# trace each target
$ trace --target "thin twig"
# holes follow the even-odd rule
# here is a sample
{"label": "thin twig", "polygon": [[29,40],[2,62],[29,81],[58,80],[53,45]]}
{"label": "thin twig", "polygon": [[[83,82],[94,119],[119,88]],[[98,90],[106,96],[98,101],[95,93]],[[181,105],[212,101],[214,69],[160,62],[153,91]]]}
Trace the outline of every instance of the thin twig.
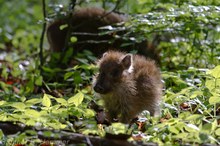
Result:
{"label": "thin twig", "polygon": [[46,29],[46,7],[45,0],[42,0],[42,3],[43,7],[42,5],[43,15],[43,25],[40,41],[40,50],[39,54],[40,60],[40,71],[42,75],[42,67],[44,63],[43,56],[43,46],[44,36]]}
{"label": "thin twig", "polygon": [[77,42],[69,46],[74,46],[76,44],[87,44],[85,43],[92,44],[98,44],[105,43],[109,43],[109,40],[102,40],[98,41],[92,40],[85,40],[87,41],[83,41]]}
{"label": "thin twig", "polygon": [[115,7],[110,11],[108,12],[99,19],[102,19],[113,12],[117,9],[120,3],[120,0],[117,0]]}
{"label": "thin twig", "polygon": [[89,137],[86,136],[85,138],[86,138],[87,145],[89,146],[93,146],[93,145],[90,140]]}

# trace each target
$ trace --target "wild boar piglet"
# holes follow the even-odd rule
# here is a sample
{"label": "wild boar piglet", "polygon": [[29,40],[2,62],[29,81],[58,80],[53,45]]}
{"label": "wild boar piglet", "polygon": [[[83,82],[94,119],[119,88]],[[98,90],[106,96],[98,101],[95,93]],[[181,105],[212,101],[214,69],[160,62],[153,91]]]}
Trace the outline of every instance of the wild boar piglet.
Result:
{"label": "wild boar piglet", "polygon": [[153,60],[147,59],[144,56],[128,54],[116,51],[110,51],[105,53],[104,53],[102,57],[97,63],[99,70],[98,74],[94,77],[93,82],[93,88],[96,93],[94,94],[100,97],[104,100],[104,105],[108,113],[109,120],[111,121],[115,118],[118,118],[120,122],[128,123],[140,113],[144,110],[148,110],[152,116],[160,115],[160,104],[162,93],[162,85],[160,71]]}

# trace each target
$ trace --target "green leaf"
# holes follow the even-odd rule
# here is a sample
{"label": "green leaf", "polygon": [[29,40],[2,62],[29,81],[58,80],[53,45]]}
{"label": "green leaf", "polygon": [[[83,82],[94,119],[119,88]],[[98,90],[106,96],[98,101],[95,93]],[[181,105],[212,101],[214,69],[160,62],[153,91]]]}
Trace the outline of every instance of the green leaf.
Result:
{"label": "green leaf", "polygon": [[25,110],[25,115],[27,115],[27,116],[36,118],[40,117],[40,113],[37,111],[32,109],[29,109]]}
{"label": "green leaf", "polygon": [[68,24],[65,24],[60,26],[60,30],[62,30],[68,27]]}
{"label": "green leaf", "polygon": [[64,79],[65,80],[66,80],[74,75],[74,72],[67,72],[66,74],[65,72]]}
{"label": "green leaf", "polygon": [[71,42],[73,43],[77,42],[77,37],[72,36],[70,39]]}
{"label": "green leaf", "polygon": [[220,65],[217,66],[213,69],[207,72],[207,73],[211,75],[215,78],[220,78]]}
{"label": "green leaf", "polygon": [[218,136],[220,136],[220,128],[219,128],[215,130],[215,134]]}
{"label": "green leaf", "polygon": [[209,139],[209,137],[208,133],[199,133],[199,138],[203,141],[207,141],[205,140]]}
{"label": "green leaf", "polygon": [[26,107],[26,105],[24,103],[20,102],[16,102],[12,104],[11,103],[11,107],[13,107],[20,110],[24,110]]}
{"label": "green leaf", "polygon": [[42,99],[40,98],[35,98],[28,100],[24,103],[33,104],[34,105],[35,104],[43,102],[42,101]]}
{"label": "green leaf", "polygon": [[220,103],[220,95],[213,95],[215,96],[211,96],[209,99],[209,103],[212,104]]}
{"label": "green leaf", "polygon": [[43,85],[42,84],[43,79],[42,76],[38,76],[35,81],[35,84],[39,86]]}
{"label": "green leaf", "polygon": [[[1,121],[7,121],[8,119],[8,118],[7,114],[5,114],[1,113],[0,116]],[[1,130],[0,129],[0,131],[1,131]]]}
{"label": "green leaf", "polygon": [[68,103],[70,104],[74,103],[72,104],[75,104],[75,106],[79,106],[82,102],[84,98],[84,94],[81,92],[78,93],[70,98],[68,99]]}
{"label": "green leaf", "polygon": [[99,131],[97,129],[93,130],[95,129],[86,129],[81,132],[86,135],[92,134],[95,135],[99,135]]}
{"label": "green leaf", "polygon": [[68,62],[72,56],[73,54],[73,50],[74,49],[70,48],[66,50],[64,56],[62,58],[62,63],[68,63]]}
{"label": "green leaf", "polygon": [[192,95],[189,97],[192,99],[197,97],[203,95],[203,92],[201,91],[194,91]]}
{"label": "green leaf", "polygon": [[42,105],[46,107],[50,107],[51,105],[50,95],[46,94],[44,94],[42,102]]}
{"label": "green leaf", "polygon": [[78,71],[75,71],[73,76],[74,82],[75,84],[79,84],[83,81],[81,75],[82,74]]}
{"label": "green leaf", "polygon": [[1,75],[2,77],[3,75],[3,78],[7,79],[8,78],[8,74],[7,67],[6,66],[2,66],[4,67],[0,67],[2,68]]}
{"label": "green leaf", "polygon": [[202,126],[202,132],[209,134],[211,134],[215,131],[218,126],[218,124],[217,120],[215,120],[211,123],[207,123]]}
{"label": "green leaf", "polygon": [[[58,115],[62,116],[62,118],[68,117],[68,109],[64,107],[65,108],[54,108],[52,109],[52,113]],[[53,107],[55,107],[54,105]]]}
{"label": "green leaf", "polygon": [[86,118],[90,118],[95,116],[95,114],[93,110],[89,109],[85,109],[84,112],[84,114],[83,114]]}
{"label": "green leaf", "polygon": [[177,130],[176,126],[170,126],[169,129],[169,131],[175,134],[179,134],[179,132],[181,131]]}
{"label": "green leaf", "polygon": [[67,101],[63,98],[54,98],[57,102],[64,106],[67,106]]}
{"label": "green leaf", "polygon": [[192,115],[191,115],[187,117],[186,118],[187,121],[191,121],[199,119],[202,119],[203,117],[203,115],[198,114],[194,114]]}
{"label": "green leaf", "polygon": [[202,126],[202,130],[203,132],[208,134],[212,132],[211,130],[212,128],[212,123],[207,123]]}
{"label": "green leaf", "polygon": [[207,80],[205,83],[205,85],[212,93],[213,89],[218,88],[220,87],[220,79],[213,79],[211,80]]}
{"label": "green leaf", "polygon": [[77,117],[81,117],[84,112],[81,108],[76,107],[72,107],[74,108],[71,108],[70,112],[72,116],[73,115]]}
{"label": "green leaf", "polygon": [[[46,123],[46,124],[54,129],[63,129],[67,127],[67,125],[59,123]],[[53,133],[53,135],[54,135],[54,134]]]}
{"label": "green leaf", "polygon": [[190,124],[186,124],[185,128],[188,132],[192,132],[199,131],[199,129],[196,125]]}
{"label": "green leaf", "polygon": [[0,106],[4,105],[4,104],[8,102],[2,100],[1,102],[0,100]]}
{"label": "green leaf", "polygon": [[112,125],[106,128],[106,132],[113,134],[126,134],[128,130],[128,125],[121,123],[112,123]]}
{"label": "green leaf", "polygon": [[28,125],[35,126],[36,122],[36,120],[32,119],[30,119],[26,121],[25,124]]}
{"label": "green leaf", "polygon": [[0,88],[2,89],[7,93],[11,90],[10,87],[11,86],[1,81],[0,82]]}

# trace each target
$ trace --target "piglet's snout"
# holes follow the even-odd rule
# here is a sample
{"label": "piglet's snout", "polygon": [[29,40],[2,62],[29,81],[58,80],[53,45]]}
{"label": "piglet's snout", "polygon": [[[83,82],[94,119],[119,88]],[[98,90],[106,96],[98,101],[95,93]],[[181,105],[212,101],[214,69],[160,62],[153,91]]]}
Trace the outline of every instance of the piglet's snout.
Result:
{"label": "piglet's snout", "polygon": [[96,84],[94,87],[94,91],[98,93],[103,94],[105,93],[105,91],[104,87],[99,84]]}

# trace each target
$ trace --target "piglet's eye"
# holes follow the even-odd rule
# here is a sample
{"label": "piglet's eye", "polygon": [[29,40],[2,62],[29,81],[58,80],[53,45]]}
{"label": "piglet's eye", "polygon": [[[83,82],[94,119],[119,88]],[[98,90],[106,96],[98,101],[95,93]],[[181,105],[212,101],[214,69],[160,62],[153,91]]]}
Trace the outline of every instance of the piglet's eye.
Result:
{"label": "piglet's eye", "polygon": [[112,76],[110,77],[116,77],[120,75],[120,71],[118,70],[113,70],[110,75]]}

